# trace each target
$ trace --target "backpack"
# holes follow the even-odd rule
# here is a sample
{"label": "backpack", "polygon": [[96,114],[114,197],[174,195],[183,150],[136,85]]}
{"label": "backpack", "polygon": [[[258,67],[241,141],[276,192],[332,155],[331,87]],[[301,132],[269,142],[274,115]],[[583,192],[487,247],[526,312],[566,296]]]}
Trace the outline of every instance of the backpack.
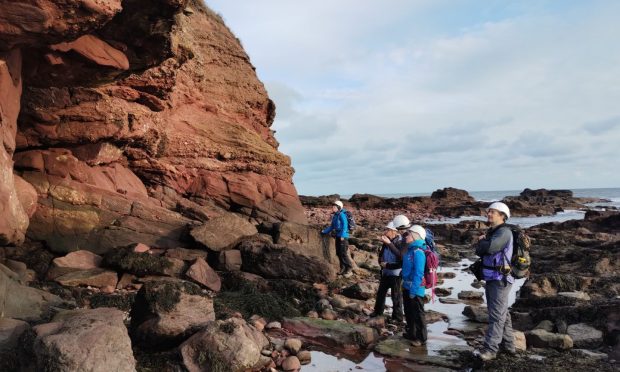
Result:
{"label": "backpack", "polygon": [[508,225],[513,235],[513,254],[510,260],[511,272],[512,276],[517,279],[525,278],[529,276],[529,269],[531,265],[531,260],[529,252],[531,241],[529,237],[518,225]]}
{"label": "backpack", "polygon": [[345,210],[345,215],[346,215],[349,233],[353,232],[353,231],[356,227],[357,226],[353,215],[352,214],[349,210]]}
{"label": "backpack", "polygon": [[428,248],[433,252],[434,252],[437,257],[439,262],[439,266],[441,266],[441,256],[437,249],[434,239],[434,233],[428,227],[424,230],[426,231],[426,235],[425,242]]}
{"label": "backpack", "polygon": [[435,287],[437,283],[438,278],[437,274],[437,270],[439,266],[439,258],[438,254],[434,252],[431,248],[427,246],[427,248],[424,252],[426,259],[422,284],[426,288],[431,290],[431,294],[432,300],[434,303],[435,291]]}

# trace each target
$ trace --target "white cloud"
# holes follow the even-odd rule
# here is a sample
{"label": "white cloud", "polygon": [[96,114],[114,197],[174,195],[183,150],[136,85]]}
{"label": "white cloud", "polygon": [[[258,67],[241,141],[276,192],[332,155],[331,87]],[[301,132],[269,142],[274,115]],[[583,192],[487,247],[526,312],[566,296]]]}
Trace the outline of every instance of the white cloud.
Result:
{"label": "white cloud", "polygon": [[282,151],[292,156],[296,172],[295,180],[300,193],[317,194],[367,192],[382,193],[419,192],[445,186],[465,187],[472,190],[513,189],[528,187],[583,187],[620,185],[620,174],[612,172],[615,143],[619,143],[620,51],[616,46],[620,31],[615,15],[620,14],[620,2],[596,1],[585,3],[529,2],[507,5],[503,2],[445,1],[395,1],[383,6],[364,1],[314,2],[309,3],[282,1],[241,2],[220,0],[207,2],[221,13],[243,42],[277,106],[276,128]]}

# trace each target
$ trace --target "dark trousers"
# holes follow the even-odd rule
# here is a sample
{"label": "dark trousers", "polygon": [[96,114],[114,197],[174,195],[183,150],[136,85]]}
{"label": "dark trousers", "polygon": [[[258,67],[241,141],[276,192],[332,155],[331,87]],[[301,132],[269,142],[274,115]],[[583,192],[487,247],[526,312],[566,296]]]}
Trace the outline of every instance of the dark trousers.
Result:
{"label": "dark trousers", "polygon": [[385,301],[388,289],[391,289],[391,295],[393,306],[392,319],[399,321],[403,321],[403,310],[402,285],[402,277],[398,276],[394,276],[382,275],[380,281],[379,288],[376,297],[374,312],[375,314],[380,315],[384,313]]}
{"label": "dark trousers", "polygon": [[417,340],[425,343],[427,339],[427,331],[424,308],[424,298],[415,295],[413,299],[409,297],[409,291],[403,288],[403,299],[405,318],[407,323],[406,332],[411,340]]}
{"label": "dark trousers", "polygon": [[349,257],[348,252],[348,239],[343,239],[336,237],[335,239],[336,253],[339,260],[340,266],[340,270],[352,270],[352,264]]}

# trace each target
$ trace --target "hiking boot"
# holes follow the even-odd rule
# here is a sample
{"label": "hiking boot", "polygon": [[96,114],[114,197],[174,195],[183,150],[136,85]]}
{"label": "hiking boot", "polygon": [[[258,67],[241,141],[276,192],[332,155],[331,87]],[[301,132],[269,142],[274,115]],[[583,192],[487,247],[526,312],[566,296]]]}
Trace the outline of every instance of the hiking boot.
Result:
{"label": "hiking boot", "polygon": [[481,351],[477,351],[474,353],[478,358],[484,362],[490,361],[496,358],[496,353],[493,352],[489,350],[479,350]]}
{"label": "hiking boot", "polygon": [[373,318],[384,315],[373,311],[370,315],[369,313],[369,317]]}

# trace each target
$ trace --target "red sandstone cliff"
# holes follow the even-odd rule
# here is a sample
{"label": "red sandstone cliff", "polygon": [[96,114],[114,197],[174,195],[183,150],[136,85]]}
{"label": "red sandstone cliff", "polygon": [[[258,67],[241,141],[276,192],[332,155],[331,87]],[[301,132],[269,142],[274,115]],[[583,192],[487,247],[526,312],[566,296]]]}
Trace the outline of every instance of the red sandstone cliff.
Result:
{"label": "red sandstone cliff", "polygon": [[166,247],[178,246],[189,226],[230,209],[261,220],[306,221],[292,179],[293,170],[288,157],[277,151],[278,144],[270,129],[276,110],[240,43],[217,16],[197,0],[114,1],[108,0],[20,1],[0,0],[0,130],[4,145],[0,153],[0,244],[21,242],[27,229],[30,238],[46,241],[51,250],[65,251],[83,247],[101,252],[118,245],[139,241]]}

